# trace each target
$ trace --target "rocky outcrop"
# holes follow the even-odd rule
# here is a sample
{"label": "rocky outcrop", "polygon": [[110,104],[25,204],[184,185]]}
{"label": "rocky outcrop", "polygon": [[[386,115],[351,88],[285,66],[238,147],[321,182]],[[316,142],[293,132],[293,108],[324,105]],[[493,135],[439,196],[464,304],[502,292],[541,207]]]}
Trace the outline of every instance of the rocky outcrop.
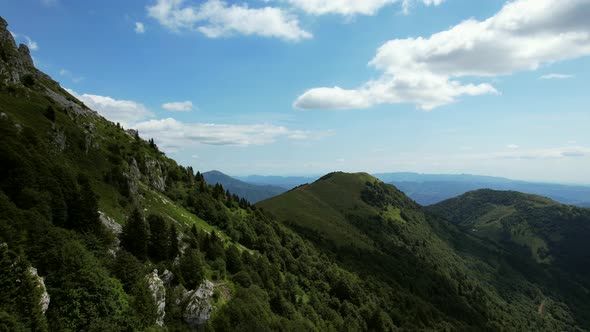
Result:
{"label": "rocky outcrop", "polygon": [[130,196],[134,199],[138,197],[139,191],[139,184],[141,177],[141,172],[139,169],[137,162],[134,157],[129,162],[129,171],[127,175],[126,173],[127,178]]}
{"label": "rocky outcrop", "polygon": [[18,48],[18,50],[23,66],[28,69],[34,68],[34,63],[29,49],[26,45],[22,44],[20,44]]}
{"label": "rocky outcrop", "polygon": [[54,124],[53,126],[53,130],[51,135],[52,137],[52,142],[55,147],[57,151],[62,152],[64,151],[66,147],[67,139],[65,133],[63,129],[61,129]]}
{"label": "rocky outcrop", "polygon": [[103,225],[110,231],[117,236],[121,234],[122,232],[122,226],[115,221],[111,218],[100,211],[98,211],[99,215],[99,218]]}
{"label": "rocky outcrop", "polygon": [[183,317],[186,323],[192,326],[197,326],[202,325],[208,321],[214,308],[211,302],[214,291],[214,285],[211,281],[205,280],[198,288],[197,290],[187,291],[184,296],[187,302],[183,313]]}
{"label": "rocky outcrop", "polygon": [[146,276],[146,281],[148,289],[150,292],[157,309],[157,314],[158,316],[155,323],[160,326],[163,326],[164,322],[166,301],[166,289],[163,281],[158,275],[158,271],[156,268],[154,271]]}
{"label": "rocky outcrop", "polygon": [[35,287],[39,288],[40,294],[41,292],[39,304],[42,313],[45,314],[49,306],[50,300],[50,298],[45,286],[44,282],[44,278],[40,277],[37,272],[37,269],[33,267],[29,267],[28,272],[34,279],[38,285]]}
{"label": "rocky outcrop", "polygon": [[0,17],[0,82],[8,85],[15,84],[22,84],[24,77],[28,75],[37,80],[43,80],[51,83],[57,85],[57,82],[53,81],[50,77],[35,68],[33,60],[31,56],[29,48],[25,45],[21,44],[17,47],[14,37],[7,28],[8,24],[4,19]]}
{"label": "rocky outcrop", "polygon": [[155,189],[159,191],[164,192],[166,188],[167,173],[164,166],[161,162],[150,157],[146,156],[145,164],[146,174],[147,179],[150,186]]}

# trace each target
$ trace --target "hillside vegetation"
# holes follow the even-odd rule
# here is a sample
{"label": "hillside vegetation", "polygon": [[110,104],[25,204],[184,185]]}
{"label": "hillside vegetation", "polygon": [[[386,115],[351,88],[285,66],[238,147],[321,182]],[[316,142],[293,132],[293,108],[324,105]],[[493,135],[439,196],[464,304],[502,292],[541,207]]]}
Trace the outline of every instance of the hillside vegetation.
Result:
{"label": "hillside vegetation", "polygon": [[[342,268],[297,235],[218,185],[208,186],[202,175],[167,158],[151,140],[106,120],[91,110],[34,67],[25,45],[17,48],[4,20],[0,20],[0,186],[0,316],[0,331],[155,331],[159,330],[288,331],[392,330],[394,326],[377,291],[364,284],[357,275]],[[348,286],[346,296],[355,296],[356,302],[346,301],[341,284]]]}
{"label": "hillside vegetation", "polygon": [[[531,272],[544,273],[544,268],[529,257],[521,256],[513,257],[511,251],[462,230],[444,219],[430,213],[409,199],[397,189],[363,173],[358,174],[332,173],[311,184],[302,186],[282,195],[257,204],[288,226],[312,241],[327,254],[380,287],[388,303],[420,303],[419,310],[425,310],[430,320],[437,321],[437,328],[448,327],[463,329],[522,330],[538,330],[567,329],[588,324],[582,310],[572,310],[571,306],[576,306],[589,298],[587,293],[575,294],[562,290],[560,285],[551,285],[544,279],[530,277]],[[425,314],[423,312],[413,313],[411,308],[406,308],[399,317]],[[533,313],[544,302],[542,317]]]}
{"label": "hillside vegetation", "polygon": [[[474,330],[565,331],[588,328],[590,324],[583,317],[589,297],[586,291],[565,292],[530,278],[519,266],[536,266],[540,263],[518,256],[512,260],[508,251],[490,240],[477,237],[442,219],[431,215],[399,191],[366,174],[331,173],[315,182],[254,206],[219,185],[208,185],[201,173],[178,164],[160,151],[153,139],[109,121],[89,109],[34,66],[26,45],[17,47],[4,19],[0,21],[0,253],[0,331],[357,331]],[[571,280],[568,274],[562,275],[564,285]]]}

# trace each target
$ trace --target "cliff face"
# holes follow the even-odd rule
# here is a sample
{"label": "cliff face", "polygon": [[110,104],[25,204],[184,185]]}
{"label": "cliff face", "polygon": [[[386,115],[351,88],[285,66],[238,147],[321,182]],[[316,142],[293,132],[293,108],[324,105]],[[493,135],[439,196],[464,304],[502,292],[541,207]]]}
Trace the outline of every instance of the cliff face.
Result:
{"label": "cliff face", "polygon": [[17,47],[15,40],[12,34],[8,29],[8,24],[4,19],[0,17],[0,81],[6,85],[24,83],[28,74],[33,79],[49,81],[56,84],[50,77],[36,69],[28,47],[22,43]]}

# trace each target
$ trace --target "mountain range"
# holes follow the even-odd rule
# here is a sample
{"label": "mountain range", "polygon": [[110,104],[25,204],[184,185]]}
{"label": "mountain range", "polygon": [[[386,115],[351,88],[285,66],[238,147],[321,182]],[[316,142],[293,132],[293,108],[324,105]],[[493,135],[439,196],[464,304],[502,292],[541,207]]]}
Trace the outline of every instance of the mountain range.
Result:
{"label": "mountain range", "polygon": [[237,188],[253,189],[215,172],[204,175],[167,157],[152,139],[104,119],[35,67],[26,45],[17,46],[6,22],[0,17],[0,259],[0,331],[470,331],[582,331],[590,329],[590,290],[588,230],[589,210],[561,204],[540,196],[489,190],[475,191],[425,208],[392,185],[366,173],[330,173],[253,205],[219,183],[227,180]]}
{"label": "mountain range", "polygon": [[[408,172],[395,172],[391,173],[378,173],[372,175],[384,182],[392,184],[418,203],[425,206],[435,204],[450,198],[456,197],[469,191],[481,189],[506,190],[534,194],[548,197],[563,204],[575,205],[581,207],[590,207],[590,186],[533,182],[521,181],[498,177],[464,174],[424,174]],[[297,177],[283,176],[268,176],[252,175],[250,176],[239,176],[235,178],[247,183],[258,185],[268,185],[284,188],[288,190],[300,185],[313,182],[321,176]],[[230,185],[229,180],[221,183]]]}
{"label": "mountain range", "polygon": [[278,195],[286,191],[287,189],[283,187],[276,186],[265,184],[253,184],[238,180],[218,171],[203,172],[204,179],[210,184],[221,184],[226,189],[253,204],[265,199]]}

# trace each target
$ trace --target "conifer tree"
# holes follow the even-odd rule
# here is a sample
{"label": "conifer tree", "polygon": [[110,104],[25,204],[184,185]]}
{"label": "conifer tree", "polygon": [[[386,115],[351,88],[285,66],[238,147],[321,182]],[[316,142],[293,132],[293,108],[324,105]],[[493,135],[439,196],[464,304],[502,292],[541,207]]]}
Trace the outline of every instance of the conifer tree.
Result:
{"label": "conifer tree", "polygon": [[122,246],[128,251],[141,260],[146,259],[148,246],[149,234],[149,227],[138,209],[135,209],[127,221],[123,229],[121,241]]}

